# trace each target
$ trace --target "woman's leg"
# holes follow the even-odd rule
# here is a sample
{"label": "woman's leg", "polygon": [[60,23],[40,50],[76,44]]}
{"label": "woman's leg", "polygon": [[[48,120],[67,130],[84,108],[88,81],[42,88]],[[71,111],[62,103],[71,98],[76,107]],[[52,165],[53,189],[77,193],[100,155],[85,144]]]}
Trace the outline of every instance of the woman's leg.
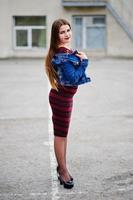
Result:
{"label": "woman's leg", "polygon": [[[65,162],[67,167],[67,158],[66,158],[66,155],[67,155],[67,137],[65,141],[65,150],[64,151]],[[73,180],[73,178],[69,172],[69,170],[68,173],[71,180]],[[68,169],[67,169],[68,170]]]}
{"label": "woman's leg", "polygon": [[70,177],[67,169],[66,162],[66,153],[67,141],[67,137],[62,137],[54,136],[54,146],[55,154],[59,168],[60,175],[61,175],[64,181],[69,181],[70,179]]}
{"label": "woman's leg", "polygon": [[66,156],[67,154],[67,136],[65,141],[64,148],[64,155],[66,166],[67,164]]}

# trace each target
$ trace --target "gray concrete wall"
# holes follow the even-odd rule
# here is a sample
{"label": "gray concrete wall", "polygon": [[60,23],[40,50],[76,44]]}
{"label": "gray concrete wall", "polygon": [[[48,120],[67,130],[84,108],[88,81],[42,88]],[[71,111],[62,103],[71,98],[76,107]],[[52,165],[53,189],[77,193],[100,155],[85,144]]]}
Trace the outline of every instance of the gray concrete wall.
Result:
{"label": "gray concrete wall", "polygon": [[114,56],[120,56],[129,57],[133,57],[133,41],[129,38],[127,34],[118,23],[112,15],[108,12],[107,15],[107,47],[108,45],[107,52],[108,50],[107,55]]}
{"label": "gray concrete wall", "polygon": [[[34,49],[26,50],[14,50],[13,45],[13,21],[12,17],[15,16],[22,16],[20,15],[27,16],[33,15],[37,16],[41,16],[42,15],[47,17],[47,37],[49,40],[50,32],[50,26],[53,20],[60,17],[61,16],[63,16],[63,12],[61,4],[57,1],[53,1],[52,3],[48,3],[47,1],[41,0],[25,1],[27,0],[20,1],[22,0],[14,0],[10,1],[4,0],[0,0],[0,10],[3,12],[0,12],[0,18],[3,20],[0,20],[0,25],[2,28],[0,34],[1,35],[0,40],[0,57],[25,57],[34,56],[32,57],[44,56],[46,50],[45,49],[41,50],[32,50]],[[56,7],[56,12],[53,12],[54,11]]]}
{"label": "gray concrete wall", "polygon": [[133,11],[132,13],[133,5],[133,1],[131,0],[110,0],[110,1],[112,5],[118,13],[123,19],[127,24],[127,25],[130,29],[131,30],[133,31]]}
{"label": "gray concrete wall", "polygon": [[72,15],[88,15],[105,14],[107,17],[107,48],[103,51],[87,51],[90,56],[118,56],[133,57],[133,41],[130,40],[128,36],[116,21],[112,15],[105,9],[99,8],[88,8],[80,9],[82,8],[75,9],[77,8],[66,9],[61,5],[61,1],[51,1],[41,0],[25,1],[27,0],[20,1],[22,0],[14,0],[10,1],[6,0],[0,0],[0,27],[2,27],[0,30],[0,58],[11,57],[42,57],[46,54],[47,48],[39,50],[40,49],[19,50],[15,50],[13,46],[13,16],[28,15],[33,15],[40,16],[42,15],[47,17],[47,47],[49,46],[50,32],[52,22],[59,17],[68,19],[72,24]]}

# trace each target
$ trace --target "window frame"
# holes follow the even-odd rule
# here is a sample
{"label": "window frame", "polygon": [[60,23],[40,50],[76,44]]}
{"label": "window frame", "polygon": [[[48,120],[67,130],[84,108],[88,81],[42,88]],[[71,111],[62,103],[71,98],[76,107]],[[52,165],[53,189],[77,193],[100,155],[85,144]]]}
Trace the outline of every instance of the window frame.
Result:
{"label": "window frame", "polygon": [[[31,49],[29,50],[33,49],[31,50],[38,49],[46,49],[47,44],[45,44],[45,47],[36,47],[32,46],[32,30],[36,29],[41,30],[45,30],[47,34],[47,26],[45,25],[36,25],[38,26],[33,25],[21,26],[16,26],[15,23],[15,17],[19,17],[17,16],[13,16],[13,48],[16,50],[26,50]],[[17,46],[17,30],[27,30],[27,40],[28,46]],[[28,16],[20,16],[23,17],[30,17]],[[42,17],[40,16],[35,16],[38,17]],[[42,16],[45,17],[46,19],[46,16]]]}
{"label": "window frame", "polygon": [[[105,27],[105,46],[102,48],[91,48],[88,50],[106,50],[107,43],[106,28],[106,15],[102,14],[104,15],[97,15],[99,14],[95,15],[91,14],[93,15],[75,15],[71,16],[73,17],[73,26],[75,30],[75,19],[77,18],[81,18],[83,23],[82,34],[83,42],[82,40],[82,45],[81,49],[87,49],[89,48],[85,45],[87,44],[86,41],[86,36],[87,38],[86,32],[86,28],[88,27],[92,28],[90,27]],[[89,25],[86,23],[86,19],[87,17],[91,17],[92,19],[92,23],[93,21],[93,19],[96,17],[101,18],[99,17],[104,17],[105,21],[105,23],[103,24],[97,24],[99,23],[95,24],[93,23]],[[74,40],[73,43],[74,48],[78,48],[74,45],[76,45]],[[74,32],[74,37],[76,34],[74,30]]]}

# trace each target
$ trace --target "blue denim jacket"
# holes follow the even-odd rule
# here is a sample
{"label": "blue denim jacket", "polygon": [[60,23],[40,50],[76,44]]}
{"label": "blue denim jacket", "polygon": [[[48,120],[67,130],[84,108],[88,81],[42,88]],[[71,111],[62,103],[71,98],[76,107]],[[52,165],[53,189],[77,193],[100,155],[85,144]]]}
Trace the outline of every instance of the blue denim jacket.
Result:
{"label": "blue denim jacket", "polygon": [[85,73],[86,68],[88,65],[88,59],[83,59],[81,62],[80,58],[75,55],[78,52],[76,51],[72,52],[74,53],[59,53],[55,54],[52,60],[52,63],[58,75],[58,83],[62,85],[69,86],[75,86],[86,83],[91,81],[90,77],[87,77]]}

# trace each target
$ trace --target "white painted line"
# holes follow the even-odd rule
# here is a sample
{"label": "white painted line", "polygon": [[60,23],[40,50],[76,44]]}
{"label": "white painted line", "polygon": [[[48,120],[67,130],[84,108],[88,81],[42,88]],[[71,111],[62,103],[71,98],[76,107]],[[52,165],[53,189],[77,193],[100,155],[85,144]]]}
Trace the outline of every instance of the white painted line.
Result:
{"label": "white painted line", "polygon": [[[52,187],[52,200],[58,200],[59,198],[58,184],[57,180],[56,165],[57,165],[56,162],[54,150],[54,144],[53,146],[54,142],[53,144],[54,138],[53,131],[52,116],[51,118],[52,114],[51,109],[48,101],[48,129],[49,139],[50,155],[50,165],[51,171]],[[48,94],[49,96],[50,87],[49,83],[48,86]]]}
{"label": "white painted line", "polygon": [[[11,197],[31,197],[31,196],[35,198],[35,197],[39,197],[39,196],[41,197],[46,196],[50,197],[48,196],[52,193],[48,192],[40,192],[36,193],[32,192],[33,193],[0,193],[0,197],[5,197],[3,198],[8,197],[9,199],[9,197],[13,198]],[[61,192],[61,195],[64,195],[62,196],[67,195],[65,196],[70,195],[68,196],[73,195],[78,195],[85,194],[89,194],[89,190],[88,192],[74,191],[76,192],[64,190],[64,192]],[[55,199],[53,198],[58,199],[57,198],[57,194],[56,197],[56,198],[54,197],[56,196],[52,196],[52,200]]]}
{"label": "white painted line", "polygon": [[25,194],[21,193],[0,193],[1,198],[2,196],[5,197],[3,196],[13,197],[14,196],[16,197],[19,196],[17,197],[21,196],[19,197],[26,196],[45,196],[49,194],[46,192],[42,192],[44,193],[29,193]]}

